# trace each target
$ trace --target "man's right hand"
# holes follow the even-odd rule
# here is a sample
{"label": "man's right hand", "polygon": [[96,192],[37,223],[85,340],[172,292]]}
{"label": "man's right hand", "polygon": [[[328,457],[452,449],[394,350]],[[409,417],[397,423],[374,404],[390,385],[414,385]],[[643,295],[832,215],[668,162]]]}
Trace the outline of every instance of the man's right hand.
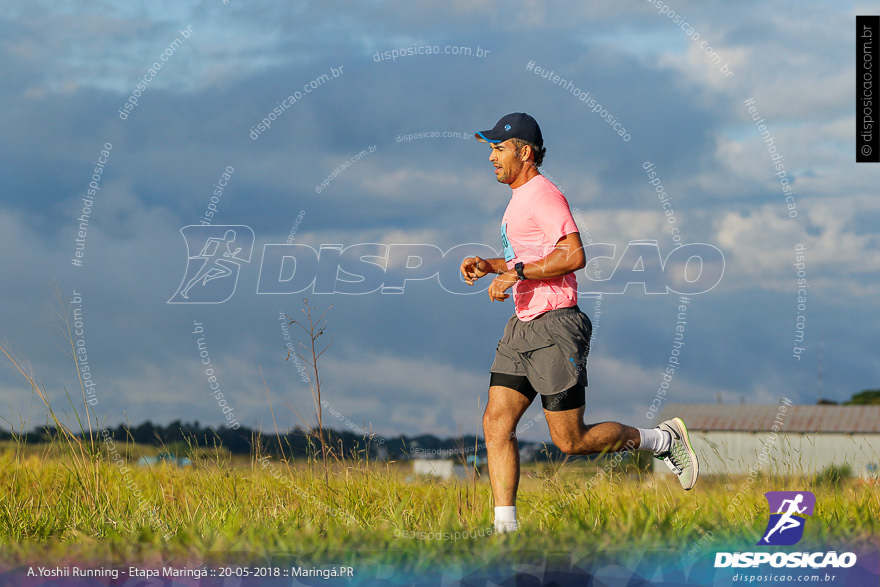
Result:
{"label": "man's right hand", "polygon": [[493,272],[493,268],[490,262],[477,256],[465,258],[462,263],[460,269],[466,283],[473,285],[476,280],[488,274]]}

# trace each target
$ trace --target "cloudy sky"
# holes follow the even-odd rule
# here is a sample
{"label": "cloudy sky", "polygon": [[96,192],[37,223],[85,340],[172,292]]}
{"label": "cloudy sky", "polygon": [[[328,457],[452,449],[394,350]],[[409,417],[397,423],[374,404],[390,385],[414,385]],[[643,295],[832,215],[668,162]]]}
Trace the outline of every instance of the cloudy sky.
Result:
{"label": "cloudy sky", "polygon": [[[674,402],[775,403],[782,395],[809,404],[820,395],[837,400],[878,384],[878,166],[854,163],[854,15],[872,13],[876,5],[841,2],[568,2],[456,0],[442,3],[382,2],[158,1],[135,7],[111,2],[7,1],[0,13],[0,178],[0,231],[3,304],[0,317],[1,343],[41,381],[58,412],[69,412],[65,391],[83,405],[69,341],[58,322],[78,309],[81,329],[72,342],[87,356],[95,415],[104,423],[191,420],[219,426],[226,421],[205,370],[211,368],[229,411],[241,424],[271,428],[268,394],[281,428],[312,420],[311,392],[285,348],[284,313],[300,319],[303,296],[329,319],[324,340],[333,343],[321,360],[322,388],[333,413],[324,422],[392,435],[478,433],[494,348],[513,305],[490,302],[483,290],[462,296],[449,268],[468,252],[500,247],[499,224],[510,190],[494,181],[486,147],[471,137],[510,111],[527,111],[540,121],[548,150],[543,171],[566,193],[585,241],[615,245],[614,258],[597,260],[590,276],[609,279],[631,241],[654,241],[663,260],[682,242],[721,250],[724,274],[715,288],[689,297],[680,354],[667,397]],[[610,282],[593,284],[581,272],[581,291],[606,291],[580,300],[597,330],[589,366],[588,417],[643,425],[672,352],[680,301],[677,293],[647,294],[638,282],[615,294],[635,274],[624,267]],[[235,275],[191,290],[197,302],[235,285],[223,303],[170,303],[186,275],[189,249],[180,228],[199,223],[213,205],[212,225],[250,227],[255,237],[251,256],[225,262]],[[257,292],[263,279],[281,291],[310,267],[308,262],[273,266],[266,245],[291,243],[324,251],[319,291],[333,291],[333,248],[352,248],[354,272],[338,274],[342,289],[360,276],[377,287],[363,295]],[[46,410],[21,377],[11,368],[0,370],[0,427],[30,428],[46,421]],[[651,282],[683,283],[673,262],[661,273],[649,264]],[[434,278],[407,281],[399,294],[378,288],[420,275],[414,251]],[[197,229],[189,256],[219,229]],[[548,438],[542,418],[523,436]],[[806,285],[798,306],[797,248]],[[358,257],[396,251],[388,260]],[[295,326],[288,333],[294,343],[303,338]],[[804,343],[794,344],[799,320]],[[649,183],[648,162],[660,182]]]}

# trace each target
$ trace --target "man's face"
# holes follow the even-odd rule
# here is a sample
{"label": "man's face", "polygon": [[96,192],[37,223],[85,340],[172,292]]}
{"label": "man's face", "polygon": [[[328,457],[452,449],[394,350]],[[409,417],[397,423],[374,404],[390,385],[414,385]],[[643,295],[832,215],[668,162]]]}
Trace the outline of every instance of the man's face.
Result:
{"label": "man's face", "polygon": [[501,143],[496,143],[490,144],[491,148],[490,160],[495,168],[496,179],[499,183],[510,184],[516,180],[522,172],[524,165],[522,157],[525,153],[516,154],[516,148],[513,140],[510,139]]}

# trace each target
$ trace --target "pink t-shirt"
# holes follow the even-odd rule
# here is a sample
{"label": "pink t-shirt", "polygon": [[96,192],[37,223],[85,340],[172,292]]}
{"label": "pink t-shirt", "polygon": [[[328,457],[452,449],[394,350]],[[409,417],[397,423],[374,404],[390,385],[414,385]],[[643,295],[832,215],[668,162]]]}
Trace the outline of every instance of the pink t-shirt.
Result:
{"label": "pink t-shirt", "polygon": [[[556,186],[542,175],[538,175],[520,187],[513,189],[512,197],[503,216],[501,233],[504,256],[508,269],[513,269],[516,262],[531,263],[541,260],[553,251],[557,242],[567,234],[579,232],[565,197]],[[559,277],[541,280],[531,279],[517,282],[512,289],[517,317],[523,321],[529,321],[550,310],[574,306],[577,302],[577,281],[573,272]]]}

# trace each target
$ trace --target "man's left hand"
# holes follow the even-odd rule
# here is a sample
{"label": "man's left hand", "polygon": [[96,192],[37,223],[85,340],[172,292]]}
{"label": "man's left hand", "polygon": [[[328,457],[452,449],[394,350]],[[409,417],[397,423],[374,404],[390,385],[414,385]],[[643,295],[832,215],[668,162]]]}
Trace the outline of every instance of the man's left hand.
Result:
{"label": "man's left hand", "polygon": [[489,287],[488,292],[490,299],[494,301],[503,301],[509,298],[511,295],[505,292],[512,287],[518,280],[517,273],[510,271],[501,274],[493,280]]}

